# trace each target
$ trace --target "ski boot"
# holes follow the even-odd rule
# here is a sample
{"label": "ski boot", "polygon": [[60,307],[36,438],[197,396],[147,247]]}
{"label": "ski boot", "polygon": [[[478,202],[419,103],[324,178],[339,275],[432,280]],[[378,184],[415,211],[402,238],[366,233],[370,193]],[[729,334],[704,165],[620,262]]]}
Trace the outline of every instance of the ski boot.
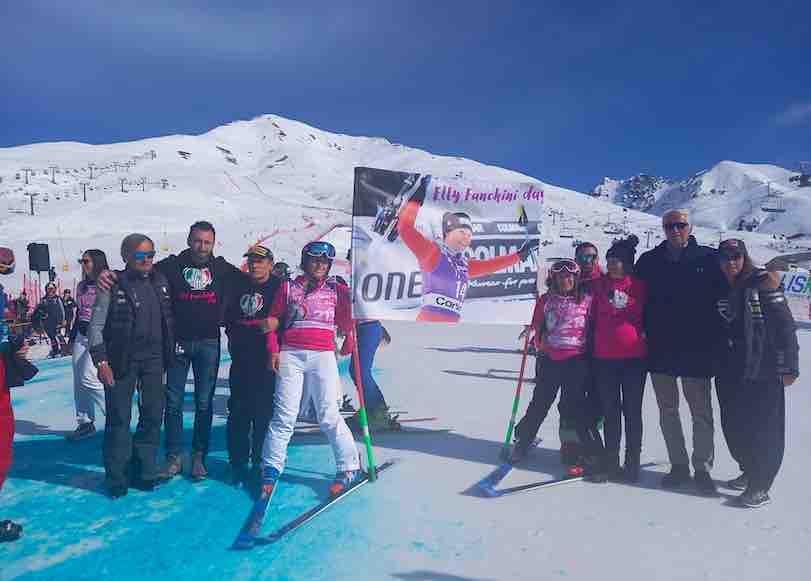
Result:
{"label": "ski boot", "polygon": [[359,470],[338,471],[334,480],[329,489],[330,495],[334,497],[344,493],[356,483],[364,477],[363,471]]}
{"label": "ski boot", "polygon": [[276,468],[269,466],[262,467],[262,489],[261,491],[262,495],[271,496],[281,473]]}

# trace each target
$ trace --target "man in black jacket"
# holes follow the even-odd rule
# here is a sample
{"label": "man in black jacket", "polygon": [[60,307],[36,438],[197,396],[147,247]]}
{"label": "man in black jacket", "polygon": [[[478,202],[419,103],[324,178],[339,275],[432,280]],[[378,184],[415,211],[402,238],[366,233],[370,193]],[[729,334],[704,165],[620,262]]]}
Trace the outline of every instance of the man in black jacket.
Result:
{"label": "man in black jacket", "polygon": [[269,327],[267,321],[275,295],[282,281],[270,273],[273,266],[273,254],[266,246],[256,245],[249,249],[245,256],[248,260],[249,276],[244,274],[236,292],[229,294],[226,313],[228,344],[232,359],[229,380],[231,394],[228,403],[227,438],[232,484],[248,483],[248,463],[251,459],[258,480],[258,472],[261,465],[261,452],[268,426],[273,414],[273,401],[276,376],[270,365],[270,352],[268,340]]}
{"label": "man in black jacket", "polygon": [[64,324],[65,320],[65,310],[61,299],[57,293],[56,283],[50,282],[45,286],[46,294],[41,301],[37,308],[44,329],[50,341],[51,347],[50,357],[60,357],[62,349],[62,341],[60,331]]}
{"label": "man in black jacket", "polygon": [[[220,327],[224,320],[225,295],[236,280],[244,273],[221,257],[214,257],[215,230],[211,222],[199,221],[191,225],[187,240],[189,248],[178,255],[171,255],[155,264],[155,269],[167,277],[175,320],[176,343],[174,363],[167,371],[167,388],[164,421],[167,460],[160,478],[170,479],[182,472],[183,414],[186,383],[190,367],[193,371],[195,412],[192,442],[192,457],[191,478],[197,481],[207,478],[205,459],[208,451],[213,414],[213,404],[220,359]],[[113,278],[104,272],[99,278],[99,288],[108,287]]]}
{"label": "man in black jacket", "polygon": [[[160,443],[160,430],[165,400],[163,374],[173,361],[175,344],[171,301],[167,279],[153,267],[154,244],[146,235],[130,234],[122,241],[121,254],[127,269],[117,274],[117,283],[107,292],[99,289],[88,330],[91,357],[99,372],[99,378],[105,387],[106,420],[103,450],[107,489],[113,499],[127,494],[128,486],[151,491],[158,481],[157,451]],[[139,419],[134,439],[130,432],[132,399],[136,386],[139,391]]]}
{"label": "man in black jacket", "polygon": [[635,274],[648,284],[648,301],[645,308],[645,328],[648,347],[648,365],[660,412],[660,423],[672,468],[662,481],[663,487],[676,487],[690,480],[690,464],[679,414],[679,394],[677,380],[681,378],[683,392],[690,409],[693,425],[693,448],[692,459],[696,485],[701,492],[714,495],[717,491],[710,475],[714,459],[714,430],[711,394],[712,356],[714,339],[720,332],[714,312],[714,281],[718,275],[714,248],[698,245],[692,233],[688,210],[670,210],[662,216],[663,228],[667,239],[655,248],[643,254],[635,265]]}

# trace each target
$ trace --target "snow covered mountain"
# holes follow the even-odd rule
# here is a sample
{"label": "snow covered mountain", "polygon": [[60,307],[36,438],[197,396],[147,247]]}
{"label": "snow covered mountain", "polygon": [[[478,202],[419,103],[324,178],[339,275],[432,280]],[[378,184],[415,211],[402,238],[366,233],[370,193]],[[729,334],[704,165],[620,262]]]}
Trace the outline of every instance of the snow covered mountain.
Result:
{"label": "snow covered mountain", "polygon": [[[117,250],[123,235],[138,230],[153,237],[160,255],[183,250],[189,223],[206,218],[217,226],[217,253],[237,263],[246,247],[260,239],[266,241],[280,259],[295,265],[302,244],[332,231],[340,254],[348,243],[348,228],[332,229],[351,223],[354,166],[414,171],[488,181],[537,181],[544,189],[546,205],[544,256],[569,256],[576,241],[589,239],[605,250],[616,235],[633,230],[643,242],[641,250],[663,239],[657,217],[633,209],[620,211],[614,203],[552,185],[520,173],[457,157],[443,157],[378,138],[358,137],[332,133],[274,115],[264,115],[248,121],[237,121],[197,136],[177,135],[106,145],[93,145],[71,142],[34,144],[0,149],[0,243],[13,246],[20,264],[14,279],[4,281],[8,289],[17,289],[27,266],[26,244],[33,241],[49,243],[52,262],[65,285],[80,277],[76,259],[85,248],[102,248],[116,267],[121,265]],[[648,209],[655,213],[664,203],[690,204],[671,195],[657,197],[659,179],[640,175],[626,189],[641,198],[653,196],[658,201]],[[729,210],[721,218],[697,211],[697,216],[712,229],[695,231],[701,242],[718,242],[718,224],[734,224],[740,212]],[[804,193],[794,193],[785,183],[788,172],[779,175],[766,172],[746,182],[755,188],[759,180],[772,179],[776,189],[786,190],[785,207],[797,207]],[[767,238],[748,233],[753,253],[763,261],[775,254]],[[722,187],[725,179],[717,169],[703,174],[700,190]],[[811,233],[802,220],[811,220],[811,212],[798,220],[797,227]],[[727,186],[726,200],[742,196]]]}
{"label": "snow covered mountain", "polygon": [[658,215],[671,208],[686,207],[692,211],[694,222],[705,227],[723,230],[747,230],[776,235],[811,237],[811,187],[800,187],[796,173],[774,165],[758,164],[746,164],[730,161],[724,161],[683,181],[670,181],[663,178],[641,174],[625,180],[606,179],[593,190],[592,195],[605,199],[624,207],[638,209]]}

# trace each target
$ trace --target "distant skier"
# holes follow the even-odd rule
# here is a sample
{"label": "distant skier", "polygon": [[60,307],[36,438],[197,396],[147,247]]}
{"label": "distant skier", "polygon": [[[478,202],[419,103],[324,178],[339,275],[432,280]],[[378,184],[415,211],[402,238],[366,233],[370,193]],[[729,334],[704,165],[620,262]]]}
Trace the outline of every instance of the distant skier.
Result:
{"label": "distant skier", "polygon": [[[275,296],[270,315],[272,365],[278,374],[273,415],[262,452],[263,492],[270,495],[285,465],[288,447],[301,404],[313,400],[320,427],[330,441],[337,466],[337,474],[330,488],[331,495],[339,495],[362,476],[357,449],[351,433],[339,411],[341,385],[336,362],[334,336],[336,327],[347,336],[341,354],[351,353],[353,343],[350,290],[328,275],[335,256],[335,247],[327,241],[309,242],[301,251],[301,267],[304,274],[291,281],[284,282]],[[280,350],[278,333],[284,329]]]}
{"label": "distant skier", "polygon": [[526,240],[516,253],[485,260],[470,259],[464,254],[471,244],[473,233],[472,223],[468,214],[461,212],[446,212],[442,219],[443,242],[439,243],[426,239],[415,227],[416,217],[425,199],[428,177],[424,177],[401,212],[398,221],[398,231],[403,241],[415,256],[422,272],[422,305],[416,320],[454,323],[459,322],[470,279],[480,278],[507,268],[524,260],[540,245],[536,238]]}

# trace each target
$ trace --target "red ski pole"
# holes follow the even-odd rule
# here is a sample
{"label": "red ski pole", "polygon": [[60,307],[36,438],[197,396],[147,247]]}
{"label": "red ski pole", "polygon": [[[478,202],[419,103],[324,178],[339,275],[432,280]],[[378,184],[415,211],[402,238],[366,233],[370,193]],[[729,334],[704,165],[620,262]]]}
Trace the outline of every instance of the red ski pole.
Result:
{"label": "red ski pole", "polygon": [[513,402],[511,415],[502,451],[502,460],[507,461],[509,458],[509,449],[515,425],[520,399],[528,353],[529,343],[531,333],[531,329],[528,329],[525,334],[525,340],[522,358],[516,390]]}

